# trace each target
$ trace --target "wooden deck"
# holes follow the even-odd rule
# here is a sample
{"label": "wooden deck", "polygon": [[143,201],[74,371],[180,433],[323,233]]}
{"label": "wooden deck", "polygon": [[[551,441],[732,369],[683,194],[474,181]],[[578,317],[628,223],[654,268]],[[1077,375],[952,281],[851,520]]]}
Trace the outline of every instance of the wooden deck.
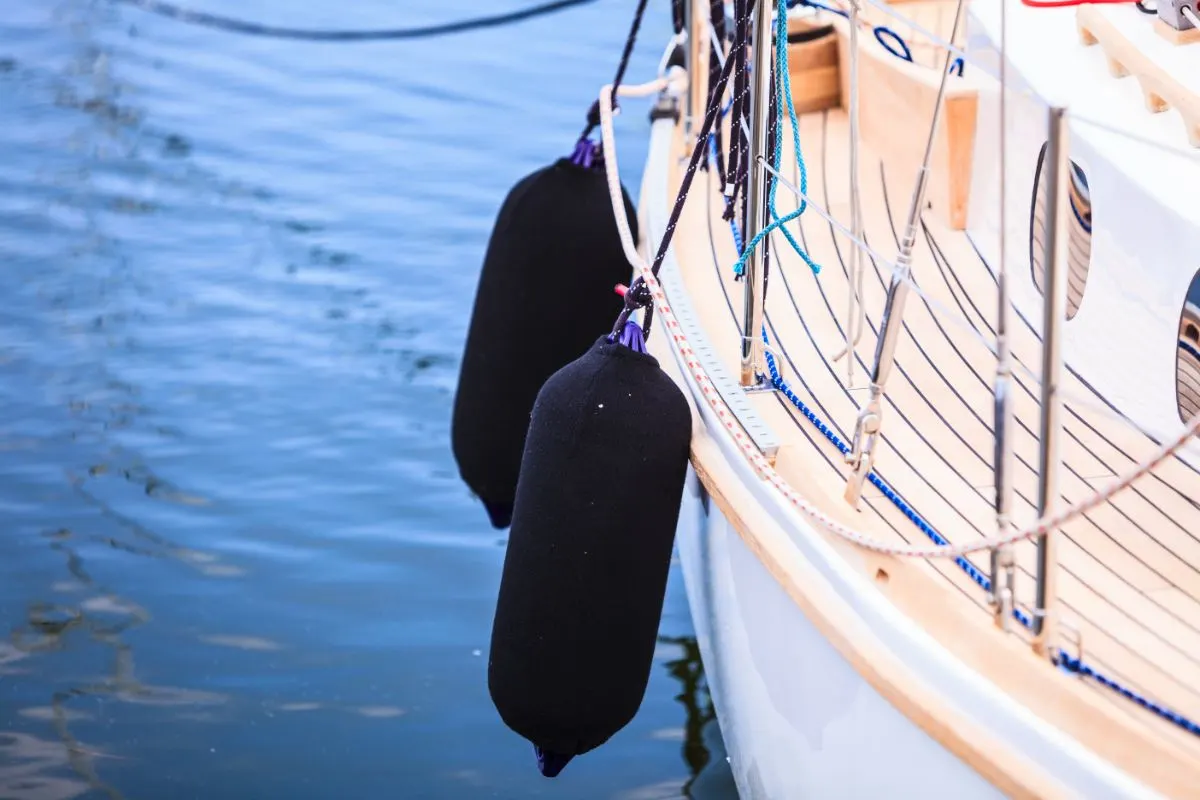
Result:
{"label": "wooden deck", "polygon": [[[1200,719],[1200,505],[1200,473],[1175,459],[1092,513],[1067,525],[1059,538],[1059,619],[1080,633],[1087,662],[1108,676],[1193,720]],[[884,410],[883,443],[875,469],[918,514],[952,543],[993,535],[992,408],[995,359],[986,346],[915,295],[910,296]],[[793,391],[847,444],[866,385],[890,269],[864,258],[867,325],[858,352],[855,383],[847,386],[845,362],[830,362],[844,344],[842,328],[847,301],[848,241],[812,209],[791,229],[824,270],[815,277],[779,235],[773,239],[765,324]],[[684,281],[701,321],[728,367],[737,373],[743,286],[733,280],[734,244],[714,174],[700,173],[675,240]],[[1137,746],[1112,746],[1119,766],[1171,795],[1190,785],[1200,769],[1200,739],[1095,682],[1071,678],[1094,699],[1098,743],[1115,714],[1124,723],[1110,737],[1128,736]],[[929,215],[914,256],[913,275],[922,290],[990,336],[995,326],[996,282],[968,237]],[[1068,404],[1064,416],[1062,500],[1069,503],[1085,497],[1153,452],[1156,444],[1112,416]],[[841,452],[778,392],[751,395],[755,408],[783,440],[776,468],[816,504],[845,517],[847,506],[841,498],[847,472]],[[847,121],[842,111],[801,116],[810,196],[841,220],[849,220]],[[867,241],[878,251],[894,258],[911,188],[893,181],[889,173],[911,175],[911,165],[887,165],[869,148],[862,149],[861,198]],[[1018,525],[1034,520],[1037,489],[1038,386],[1024,375],[1017,375],[1014,510]],[[932,594],[944,593],[986,627],[992,624],[985,591],[951,560],[920,562]],[[849,512],[856,527],[884,539],[928,545],[928,538],[890,501],[868,485],[860,513]],[[1035,373],[1039,370],[1039,340],[1030,325],[1018,318],[1013,345],[1015,358]],[[1035,546],[1025,542],[1017,547],[1019,600],[1033,600]],[[1068,729],[1060,704],[1050,700],[1033,711]],[[1064,388],[1069,394],[1104,402],[1071,372]],[[781,186],[778,196],[780,214],[796,208],[794,197]],[[797,166],[788,159],[783,172],[795,180]],[[1149,764],[1136,753],[1161,752]],[[996,660],[1012,659],[1011,651],[996,651]],[[986,554],[973,560],[986,574]],[[1075,719],[1076,731],[1091,723]],[[1013,268],[1030,268],[1018,257]]]}

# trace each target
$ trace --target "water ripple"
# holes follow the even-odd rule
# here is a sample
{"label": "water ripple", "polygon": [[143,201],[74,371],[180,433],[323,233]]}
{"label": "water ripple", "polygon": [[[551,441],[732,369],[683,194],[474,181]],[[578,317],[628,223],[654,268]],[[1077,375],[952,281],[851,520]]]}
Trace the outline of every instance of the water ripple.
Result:
{"label": "water ripple", "polygon": [[[602,3],[521,26],[431,42],[353,47],[317,46],[213,34],[100,0],[57,0],[51,3],[8,3],[0,23],[0,256],[6,313],[0,319],[0,612],[7,627],[0,637],[0,796],[20,798],[227,796],[322,798],[357,792],[439,798],[449,792],[531,797],[545,791],[526,746],[499,721],[487,695],[485,658],[504,547],[458,478],[449,450],[449,408],[478,268],[500,200],[518,177],[569,151],[598,84],[609,78],[626,26],[625,12]],[[680,732],[705,704],[678,702],[682,659],[659,661],[640,717],[607,747],[571,766],[573,798],[682,792]],[[434,2],[283,3],[278,0],[204,0],[208,11],[303,26],[376,27],[437,21],[466,12]],[[622,120],[622,162],[634,186],[648,128],[640,111]],[[667,35],[667,14],[654,13],[629,75],[649,75]],[[676,574],[672,580],[663,630],[688,633],[686,609]]]}

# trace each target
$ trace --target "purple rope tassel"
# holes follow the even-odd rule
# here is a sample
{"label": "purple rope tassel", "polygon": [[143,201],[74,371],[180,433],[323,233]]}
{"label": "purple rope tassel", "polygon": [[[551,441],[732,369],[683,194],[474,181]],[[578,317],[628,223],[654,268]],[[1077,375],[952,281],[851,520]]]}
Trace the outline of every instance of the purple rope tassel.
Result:
{"label": "purple rope tassel", "polygon": [[584,137],[579,139],[569,160],[575,165],[586,168],[591,168],[593,164],[597,164],[598,146],[588,138]]}
{"label": "purple rope tassel", "polygon": [[640,325],[632,321],[626,321],[623,329],[619,337],[619,343],[627,347],[636,352],[645,354],[647,351],[643,332]]}
{"label": "purple rope tassel", "polygon": [[543,750],[542,748],[535,745],[534,747],[539,770],[545,777],[552,778],[556,777],[573,757],[570,755],[563,755]]}

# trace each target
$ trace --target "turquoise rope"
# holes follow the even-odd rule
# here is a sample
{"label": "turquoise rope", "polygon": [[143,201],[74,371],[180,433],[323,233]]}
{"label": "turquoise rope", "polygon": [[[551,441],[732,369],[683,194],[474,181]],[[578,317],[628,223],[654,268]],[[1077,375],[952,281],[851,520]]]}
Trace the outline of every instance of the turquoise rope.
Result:
{"label": "turquoise rope", "polygon": [[[775,172],[770,177],[768,200],[768,210],[773,221],[751,239],[734,266],[734,274],[740,278],[744,273],[746,262],[757,246],[774,230],[781,229],[788,242],[816,275],[822,269],[807,253],[784,226],[788,222],[797,219],[807,208],[807,172],[801,149],[797,119],[794,107],[790,101],[791,94],[790,77],[787,65],[787,0],[777,0],[776,25],[776,130],[780,138],[783,124],[783,109],[786,104],[792,128],[794,154],[799,170],[801,201],[798,209],[781,218],[775,204],[778,185],[777,173],[781,170],[781,146],[771,146],[771,165]],[[750,165],[753,170],[758,165]]]}

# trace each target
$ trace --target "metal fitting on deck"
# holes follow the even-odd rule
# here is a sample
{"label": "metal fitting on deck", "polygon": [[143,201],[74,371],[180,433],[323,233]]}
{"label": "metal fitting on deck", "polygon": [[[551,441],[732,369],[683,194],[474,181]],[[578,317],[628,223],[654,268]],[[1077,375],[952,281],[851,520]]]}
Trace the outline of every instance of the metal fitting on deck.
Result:
{"label": "metal fitting on deck", "polygon": [[[1156,6],[1158,18],[1171,27],[1179,31],[1186,31],[1195,27],[1192,21],[1197,15],[1197,0],[1158,0]],[[1186,9],[1190,14],[1185,13]]]}

